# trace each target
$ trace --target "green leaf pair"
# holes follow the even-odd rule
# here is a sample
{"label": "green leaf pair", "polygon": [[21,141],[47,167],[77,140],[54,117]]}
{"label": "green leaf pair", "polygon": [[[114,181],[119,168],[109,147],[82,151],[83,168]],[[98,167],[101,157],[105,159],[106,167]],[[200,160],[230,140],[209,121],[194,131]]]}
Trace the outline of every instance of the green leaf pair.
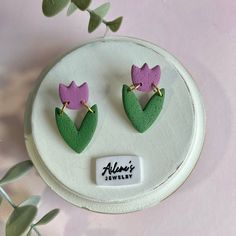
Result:
{"label": "green leaf pair", "polygon": [[[101,17],[100,16],[96,14],[92,11],[91,13],[90,11],[90,19],[89,23],[88,32],[90,33],[97,29],[102,22],[103,21]],[[118,18],[112,21],[108,22],[104,21],[104,22],[109,29],[114,32],[117,32],[119,29],[121,25],[123,18],[124,17],[118,17]]]}
{"label": "green leaf pair", "polygon": [[96,129],[98,117],[98,112],[97,105],[93,105],[91,108],[93,112],[89,111],[86,114],[81,124],[79,130],[74,123],[70,118],[65,112],[61,112],[61,108],[56,108],[55,111],[55,116],[58,129],[65,142],[72,148],[75,152],[80,153],[84,150],[91,140],[93,136]]}
{"label": "green leaf pair", "polygon": [[94,31],[102,22],[103,19],[109,10],[110,6],[110,3],[104,3],[104,4],[94,10],[89,12],[90,14],[90,19],[88,28],[88,32],[90,33]]}
{"label": "green leaf pair", "polygon": [[88,11],[90,15],[90,18],[88,28],[88,32],[90,33],[97,29],[101,23],[104,23],[110,30],[114,32],[118,31],[122,23],[123,17],[119,17],[112,21],[106,21],[103,19],[106,15],[108,12],[110,7],[110,3],[109,2],[105,3],[93,10],[89,10],[88,8],[93,0],[43,0],[42,9],[45,16],[49,17],[53,16],[57,14],[61,11],[70,3],[69,7],[67,11],[67,15],[69,16],[74,13],[78,8],[82,11]]}
{"label": "green leaf pair", "polygon": [[32,223],[37,213],[37,206],[40,200],[40,196],[32,196],[18,205],[19,206],[15,205],[11,199],[1,186],[10,183],[26,174],[30,170],[33,165],[31,161],[27,160],[17,164],[8,170],[7,172],[0,181],[0,205],[4,197],[8,201],[14,209],[6,223],[6,236],[19,236],[28,231],[28,236],[30,235],[33,229],[38,235],[40,235],[35,227],[41,225],[49,223],[54,217],[58,214],[59,210],[55,209],[51,211],[44,216],[37,222],[33,224]]}
{"label": "green leaf pair", "polygon": [[70,1],[71,3],[68,10],[69,12],[68,16],[69,15],[73,13],[73,11],[74,11],[78,8],[83,11],[87,9],[89,6],[92,0],[43,0],[42,9],[43,12],[45,16],[50,17],[54,16],[64,9],[69,3]]}
{"label": "green leaf pair", "polygon": [[21,235],[27,230],[29,230],[27,234],[27,236],[31,235],[31,231],[37,226],[44,225],[48,223],[55,218],[58,213],[59,213],[59,209],[55,209],[49,212],[44,216],[37,222],[33,224],[32,223],[37,213],[37,207],[33,205],[24,205],[18,207],[14,209],[7,222],[6,227],[6,236],[17,236]]}
{"label": "green leaf pair", "polygon": [[59,209],[56,209],[52,210],[49,212],[44,216],[37,222],[31,225],[30,229],[27,234],[27,236],[30,236],[33,229],[35,229],[36,226],[45,225],[52,221],[57,215],[59,213]]}
{"label": "green leaf pair", "polygon": [[134,92],[130,90],[130,87],[126,85],[123,85],[122,95],[123,101],[123,105],[126,113],[128,117],[135,129],[141,133],[145,132],[154,122],[157,118],[161,112],[164,101],[165,95],[165,90],[161,89],[162,96],[158,95],[160,94],[154,93],[153,95],[149,100],[144,109],[141,106]]}
{"label": "green leaf pair", "polygon": [[112,31],[114,32],[118,31],[121,25],[123,17],[118,17],[117,19],[108,22],[102,19],[106,16],[106,15],[108,12],[110,7],[110,3],[106,3],[93,10],[94,11],[90,11],[90,19],[88,28],[88,32],[90,33],[97,29],[102,22]]}

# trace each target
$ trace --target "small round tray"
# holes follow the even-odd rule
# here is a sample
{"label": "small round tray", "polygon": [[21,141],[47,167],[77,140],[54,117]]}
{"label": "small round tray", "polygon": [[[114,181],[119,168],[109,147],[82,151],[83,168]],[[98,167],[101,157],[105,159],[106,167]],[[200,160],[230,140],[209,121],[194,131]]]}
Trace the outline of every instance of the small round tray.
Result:
{"label": "small round tray", "polygon": [[[124,37],[109,37],[95,40],[87,43],[67,54],[59,60],[45,72],[41,76],[34,91],[30,94],[26,111],[25,128],[25,141],[30,156],[40,175],[53,190],[62,197],[75,205],[94,211],[105,213],[125,213],[140,210],[158,203],[175,191],[185,180],[191,172],[199,157],[204,142],[205,124],[205,116],[202,102],[195,84],[191,76],[185,69],[174,57],[158,46],[142,40]],[[79,85],[87,81],[90,91],[89,103],[98,105],[99,113],[98,125],[94,137],[85,151],[79,154],[70,149],[60,136],[55,122],[54,111],[55,107],[61,107],[58,91],[59,83],[69,84],[73,80]],[[154,125],[147,132],[140,134],[134,129],[127,118],[122,103],[122,88],[123,84],[131,85],[131,77],[130,72],[132,64],[141,66],[146,62],[152,67],[158,64],[161,68],[161,76],[160,87],[165,88],[166,95],[162,111]],[[95,181],[96,171],[95,163],[98,157],[136,155],[142,157],[142,180],[140,184],[116,187],[98,186]],[[67,114],[76,121],[77,111],[66,110]],[[145,100],[145,96],[138,99]]]}

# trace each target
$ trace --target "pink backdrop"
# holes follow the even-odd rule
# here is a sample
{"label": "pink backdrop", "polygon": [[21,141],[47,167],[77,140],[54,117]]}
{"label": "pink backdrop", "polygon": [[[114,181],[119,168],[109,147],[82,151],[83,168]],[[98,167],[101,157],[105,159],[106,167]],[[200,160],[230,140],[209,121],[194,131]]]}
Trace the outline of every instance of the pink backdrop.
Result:
{"label": "pink backdrop", "polygon": [[[146,235],[217,236],[225,235],[230,236],[236,234],[236,158],[234,153],[236,136],[236,96],[235,67],[236,47],[236,0],[151,0],[147,1],[127,0],[112,0],[112,7],[108,19],[120,15],[124,15],[124,23],[118,34],[138,37],[151,41],[165,48],[176,56],[186,66],[193,76],[202,93],[205,104],[207,116],[207,131],[205,145],[200,159],[192,174],[181,188],[174,194],[159,205],[143,211],[125,215],[104,215],[90,212],[74,207],[59,197],[48,188],[34,171],[16,184],[10,184],[6,191],[15,196],[14,201],[19,202],[31,194],[42,194],[42,201],[39,216],[56,206],[61,209],[60,215],[48,225],[39,229],[43,235],[72,236],[84,235],[88,236],[133,235],[137,236]],[[49,19],[43,16],[41,12],[41,0],[20,0],[16,1],[1,1],[0,12],[0,98],[1,102],[0,115],[0,174],[12,165],[28,158],[24,145],[23,134],[23,117],[25,101],[28,93],[41,70],[57,57],[88,39],[103,35],[104,30],[103,26],[93,34],[87,34],[88,15],[84,13],[78,13],[68,18],[62,13],[55,18]],[[4,222],[11,209],[5,202],[0,208],[0,235],[3,235],[3,228]],[[98,5],[100,1],[95,1],[94,6]]]}

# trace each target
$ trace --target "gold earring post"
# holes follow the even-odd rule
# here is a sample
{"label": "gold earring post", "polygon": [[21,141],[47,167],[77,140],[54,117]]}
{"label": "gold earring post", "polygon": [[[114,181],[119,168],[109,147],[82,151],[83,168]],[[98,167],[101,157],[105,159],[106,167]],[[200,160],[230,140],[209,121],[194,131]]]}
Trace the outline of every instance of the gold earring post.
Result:
{"label": "gold earring post", "polygon": [[162,97],[163,95],[161,91],[156,85],[152,84],[153,88],[153,90],[155,93],[159,93],[157,94]]}
{"label": "gold earring post", "polygon": [[94,113],[94,112],[91,108],[86,102],[82,101],[82,103],[81,101],[82,105],[86,107],[90,112]]}
{"label": "gold earring post", "polygon": [[62,114],[69,103],[69,101],[67,101],[63,103],[63,108],[62,106],[60,114]]}
{"label": "gold earring post", "polygon": [[140,84],[133,84],[129,86],[130,91],[136,90],[142,85]]}

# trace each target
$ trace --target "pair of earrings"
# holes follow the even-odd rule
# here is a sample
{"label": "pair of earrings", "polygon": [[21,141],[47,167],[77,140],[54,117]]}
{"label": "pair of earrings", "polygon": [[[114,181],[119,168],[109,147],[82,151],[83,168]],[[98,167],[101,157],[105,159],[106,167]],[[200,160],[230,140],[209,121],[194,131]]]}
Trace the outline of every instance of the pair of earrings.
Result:
{"label": "pair of earrings", "polygon": [[[98,118],[98,110],[96,104],[91,107],[88,104],[89,91],[87,83],[83,83],[79,88],[73,80],[69,86],[62,84],[59,85],[59,94],[63,107],[55,109],[55,116],[58,129],[65,142],[76,152],[80,153],[84,150],[91,140],[96,129]],[[134,128],[141,133],[145,132],[155,121],[160,113],[164,102],[165,92],[164,88],[160,89],[157,86],[160,80],[160,76],[161,72],[159,64],[151,69],[150,69],[146,63],[140,68],[134,65],[133,65],[131,70],[132,86],[123,85],[122,94],[123,105],[126,113]],[[65,112],[65,108],[76,110],[79,110],[84,107],[88,110],[79,128],[78,128]],[[154,91],[154,93],[143,109],[134,92],[135,90],[143,92],[149,92]]]}

